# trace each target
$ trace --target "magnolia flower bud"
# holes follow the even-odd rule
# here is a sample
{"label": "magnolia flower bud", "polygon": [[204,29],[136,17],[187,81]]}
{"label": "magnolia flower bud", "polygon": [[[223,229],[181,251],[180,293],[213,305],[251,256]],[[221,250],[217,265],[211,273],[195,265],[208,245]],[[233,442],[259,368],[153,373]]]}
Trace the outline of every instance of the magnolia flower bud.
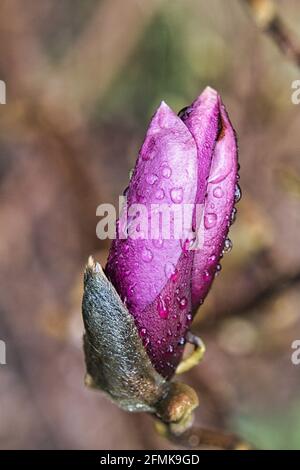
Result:
{"label": "magnolia flower bud", "polygon": [[[178,413],[188,415],[184,402],[190,412],[197,402],[190,388],[182,391],[181,412],[173,397],[178,394],[170,381],[182,357],[184,346],[193,316],[207,294],[215,276],[220,268],[219,261],[223,252],[231,247],[227,234],[235,212],[234,205],[239,198],[237,148],[235,134],[219,95],[212,88],[206,88],[193,104],[176,115],[165,103],[161,104],[152,119],[139,155],[126,195],[127,201],[117,225],[117,236],[112,245],[104,274],[99,265],[90,260],[85,276],[85,287],[83,303],[83,316],[86,330],[85,347],[89,384],[102,389],[121,406],[129,410],[151,411],[161,417],[161,402],[167,403],[172,412],[169,421],[178,421]],[[185,225],[182,238],[163,237],[161,233],[162,223],[158,222],[158,237],[152,237],[150,229],[139,237],[123,237],[124,225],[133,219],[129,208],[138,203],[147,211],[147,220],[153,217],[155,207],[162,204],[168,208],[192,208],[191,216]],[[198,205],[203,209],[200,221],[197,216]],[[177,220],[171,216],[171,226]]]}

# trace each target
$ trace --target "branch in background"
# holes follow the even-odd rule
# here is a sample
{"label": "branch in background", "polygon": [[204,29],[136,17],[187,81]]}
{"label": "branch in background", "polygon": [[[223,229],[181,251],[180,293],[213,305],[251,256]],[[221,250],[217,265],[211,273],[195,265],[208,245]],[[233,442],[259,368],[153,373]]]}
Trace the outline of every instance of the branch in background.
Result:
{"label": "branch in background", "polygon": [[239,437],[233,434],[228,434],[221,431],[214,430],[197,427],[191,427],[183,433],[179,435],[173,433],[169,426],[156,421],[156,429],[158,433],[177,446],[187,449],[195,449],[213,448],[223,450],[253,450],[253,446]]}
{"label": "branch in background", "polygon": [[294,36],[284,22],[276,9],[274,2],[271,0],[244,0],[244,2],[248,4],[250,8],[255,21],[259,28],[266,32],[274,41],[285,56],[295,63],[300,68],[300,42]]}
{"label": "branch in background", "polygon": [[[253,296],[231,308],[230,311],[226,310],[218,312],[218,316],[212,324],[210,319],[204,319],[199,326],[202,332],[205,325],[208,329],[216,327],[216,321],[226,319],[224,318],[239,316],[239,317],[248,315],[250,311],[255,311],[266,302],[271,301],[274,297],[278,297],[287,290],[292,288],[300,283],[300,270],[291,274],[283,275],[279,275],[274,279],[273,279],[265,286],[255,291]],[[197,334],[197,327],[195,331]]]}

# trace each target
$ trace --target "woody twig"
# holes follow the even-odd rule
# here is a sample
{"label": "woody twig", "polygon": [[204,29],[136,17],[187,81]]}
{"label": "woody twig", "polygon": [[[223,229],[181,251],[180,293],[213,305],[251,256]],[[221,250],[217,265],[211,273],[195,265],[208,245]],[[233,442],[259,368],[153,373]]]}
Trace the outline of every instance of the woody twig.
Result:
{"label": "woody twig", "polygon": [[292,61],[296,66],[300,67],[300,42],[289,29],[279,14],[273,1],[271,0],[243,0],[250,8],[250,10],[258,27],[268,35],[278,47],[284,55]]}

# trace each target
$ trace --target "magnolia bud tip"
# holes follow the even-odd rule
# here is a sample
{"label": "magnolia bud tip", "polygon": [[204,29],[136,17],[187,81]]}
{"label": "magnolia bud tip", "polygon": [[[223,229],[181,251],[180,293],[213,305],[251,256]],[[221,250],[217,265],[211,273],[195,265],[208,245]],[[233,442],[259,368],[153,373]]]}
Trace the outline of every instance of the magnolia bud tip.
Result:
{"label": "magnolia bud tip", "polygon": [[92,273],[100,273],[102,272],[102,268],[99,262],[96,262],[93,257],[94,256],[89,256],[86,268],[86,270],[91,272]]}

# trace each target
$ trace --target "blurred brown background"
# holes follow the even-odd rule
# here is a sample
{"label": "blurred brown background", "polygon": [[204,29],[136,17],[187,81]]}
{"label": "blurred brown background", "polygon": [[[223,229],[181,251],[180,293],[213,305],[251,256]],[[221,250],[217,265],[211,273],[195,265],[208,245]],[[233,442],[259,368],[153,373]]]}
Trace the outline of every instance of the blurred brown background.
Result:
{"label": "blurred brown background", "polygon": [[[151,114],[163,98],[175,111],[187,105],[209,84],[221,92],[239,137],[243,198],[238,207],[238,219],[230,233],[235,249],[222,261],[223,269],[192,328],[206,341],[207,351],[204,362],[184,378],[197,389],[200,399],[196,423],[239,432],[262,448],[300,448],[300,368],[291,363],[291,342],[300,338],[300,158],[300,107],[291,103],[291,82],[300,78],[300,70],[280,52],[268,36],[259,31],[242,0],[29,0],[0,0],[0,78],[7,84],[7,104],[0,106],[0,337],[7,344],[7,365],[0,366],[0,448],[61,449],[65,448],[134,449],[170,448],[170,444],[155,435],[151,417],[123,413],[99,394],[83,387],[84,366],[81,345],[82,328],[81,317],[82,271],[88,256],[93,252],[104,264],[109,244],[96,239],[96,207],[103,202],[115,203],[125,187]],[[299,1],[294,0],[277,1],[280,13],[291,30],[298,34],[300,21]]]}

